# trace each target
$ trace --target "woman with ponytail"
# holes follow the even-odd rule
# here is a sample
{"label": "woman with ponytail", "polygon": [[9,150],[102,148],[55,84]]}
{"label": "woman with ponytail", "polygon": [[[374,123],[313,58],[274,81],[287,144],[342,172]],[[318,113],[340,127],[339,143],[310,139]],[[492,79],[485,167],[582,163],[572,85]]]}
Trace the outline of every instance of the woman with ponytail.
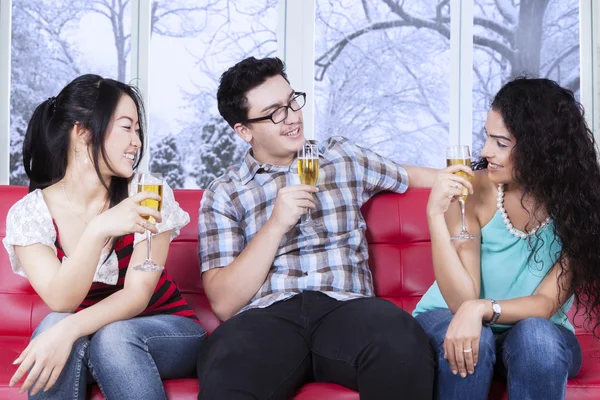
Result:
{"label": "woman with ponytail", "polygon": [[[174,199],[172,190],[164,183],[162,213],[140,205],[143,200],[161,198],[150,192],[137,193],[132,184],[134,172],[144,152],[144,113],[141,98],[134,88],[120,82],[95,75],[83,75],[72,81],[55,97],[49,98],[37,107],[29,123],[23,147],[24,168],[30,179],[30,193],[14,205],[8,213],[4,243],[14,272],[27,278],[34,289],[52,311],[35,330],[30,343],[14,362],[20,365],[10,382],[11,387],[27,375],[21,389],[36,399],[86,399],[86,383],[97,382],[105,397],[119,399],[166,399],[161,379],[194,376],[197,352],[205,334],[190,306],[182,297],[175,283],[167,273],[139,271],[128,267],[143,263],[145,255],[144,233],[148,230],[153,234],[152,259],[164,266],[170,242],[190,220]],[[147,215],[156,219],[156,225],[146,222]]]}
{"label": "woman with ponytail", "polygon": [[[485,126],[487,138],[481,153],[483,161],[476,164],[471,183],[453,173],[457,171],[453,166],[440,174],[431,192],[427,208],[436,281],[416,307],[414,314],[427,333],[438,356],[437,395],[439,399],[487,399],[493,375],[506,378],[509,399],[565,399],[567,380],[578,374],[582,361],[582,352],[567,314],[574,301],[585,316],[588,328],[597,334],[600,311],[600,248],[598,244],[600,229],[600,171],[594,138],[585,121],[582,109],[572,92],[547,79],[518,78],[503,86],[493,100]],[[465,187],[470,191],[466,204],[467,229],[480,239],[451,241],[450,237],[460,230],[459,208],[453,200]]]}

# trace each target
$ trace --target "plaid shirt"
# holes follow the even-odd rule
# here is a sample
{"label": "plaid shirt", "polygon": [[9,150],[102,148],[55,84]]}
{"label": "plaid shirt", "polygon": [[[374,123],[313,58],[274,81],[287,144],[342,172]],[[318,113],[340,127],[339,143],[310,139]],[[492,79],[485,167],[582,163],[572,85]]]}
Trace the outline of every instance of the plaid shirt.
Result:
{"label": "plaid shirt", "polygon": [[[265,281],[251,301],[239,312],[252,308],[261,308],[291,297],[305,290],[319,291],[339,300],[374,296],[372,277],[368,264],[368,250],[365,236],[366,224],[360,211],[361,206],[376,193],[383,191],[405,192],[408,187],[408,175],[403,167],[371,151],[352,144],[346,138],[334,137],[319,145],[320,161],[317,199],[317,209],[311,217],[323,227],[293,227],[283,238]],[[300,183],[296,162],[284,167],[259,163],[248,151],[242,163],[211,183],[202,199],[199,218],[199,249],[203,272],[214,268],[225,267],[235,260],[271,215],[279,188]]]}

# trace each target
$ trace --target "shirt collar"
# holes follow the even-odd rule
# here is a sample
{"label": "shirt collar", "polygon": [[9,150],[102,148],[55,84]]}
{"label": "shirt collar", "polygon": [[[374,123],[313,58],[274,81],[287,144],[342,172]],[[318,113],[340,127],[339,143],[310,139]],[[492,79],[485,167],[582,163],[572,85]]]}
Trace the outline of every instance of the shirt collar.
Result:
{"label": "shirt collar", "polygon": [[261,164],[253,157],[251,148],[246,153],[240,169],[240,178],[242,185],[245,185],[254,178],[255,175],[260,172],[264,172],[268,173],[275,172],[285,172],[289,171],[292,165],[294,165],[295,159],[290,166],[279,166],[268,163]]}
{"label": "shirt collar", "polygon": [[260,164],[258,162],[253,156],[250,148],[246,153],[240,169],[240,179],[242,184],[245,185],[251,180],[252,180],[257,172],[260,168]]}
{"label": "shirt collar", "polygon": [[[279,166],[267,163],[262,164],[253,157],[252,148],[249,148],[246,153],[240,169],[240,178],[242,185],[246,185],[250,181],[251,181],[258,172],[265,172],[269,173],[274,172],[286,172],[290,170],[293,165],[296,165],[296,157],[289,166]],[[324,155],[326,152],[326,144],[323,142],[318,143],[319,151],[319,158],[325,159]]]}

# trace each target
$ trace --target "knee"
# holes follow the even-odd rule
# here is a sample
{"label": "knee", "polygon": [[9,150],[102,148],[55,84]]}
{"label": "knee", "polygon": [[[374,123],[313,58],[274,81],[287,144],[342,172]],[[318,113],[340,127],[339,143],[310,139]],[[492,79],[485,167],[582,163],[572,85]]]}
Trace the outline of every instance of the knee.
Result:
{"label": "knee", "polygon": [[67,317],[73,315],[72,313],[67,313],[53,312],[48,314],[37,327],[34,332],[32,337],[36,336],[55,325],[62,320]]}
{"label": "knee", "polygon": [[134,331],[130,328],[129,320],[112,322],[98,330],[92,337],[90,344],[90,359],[94,361],[119,365],[123,365],[130,354],[132,349],[136,347],[144,347],[145,345],[137,336]]}
{"label": "knee", "polygon": [[542,318],[528,318],[516,324],[508,334],[503,346],[504,359],[509,369],[524,374],[546,374],[557,373],[561,375],[568,373],[567,352],[559,330],[552,322]]}
{"label": "knee", "polygon": [[479,345],[477,360],[477,364],[480,365],[485,363],[489,365],[495,364],[496,360],[496,339],[490,327],[482,327],[480,338]]}
{"label": "knee", "polygon": [[371,332],[372,337],[368,340],[373,351],[383,358],[391,358],[399,360],[403,363],[408,361],[408,365],[417,361],[429,361],[434,359],[434,350],[424,329],[410,314],[401,309],[397,309],[390,315],[388,323],[378,328],[376,332]]}

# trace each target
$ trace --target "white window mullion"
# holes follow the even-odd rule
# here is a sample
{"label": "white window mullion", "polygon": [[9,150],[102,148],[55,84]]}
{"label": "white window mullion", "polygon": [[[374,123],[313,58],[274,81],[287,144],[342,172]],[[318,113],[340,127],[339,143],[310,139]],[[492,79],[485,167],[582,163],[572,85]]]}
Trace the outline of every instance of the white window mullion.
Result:
{"label": "white window mullion", "polygon": [[450,83],[450,99],[449,144],[454,145],[467,145],[472,146],[472,138],[473,116],[472,107],[473,71],[473,0],[451,0],[451,23],[450,44],[451,60]]}
{"label": "white window mullion", "polygon": [[287,74],[293,89],[307,93],[307,103],[303,110],[305,137],[309,139],[315,139],[314,106],[314,70],[315,48],[315,0],[280,0],[278,4],[278,26],[277,30],[278,50],[278,57],[285,61]]}
{"label": "white window mullion", "polygon": [[0,3],[0,184],[8,184],[10,172],[10,88],[11,65],[11,33],[12,19],[11,15],[12,7],[12,0],[2,0]]}
{"label": "white window mullion", "polygon": [[581,101],[586,113],[586,120],[590,128],[594,132],[596,143],[600,142],[600,25],[600,4],[595,0],[580,0],[579,14],[580,22],[580,85]]}
{"label": "white window mullion", "polygon": [[150,96],[149,95],[149,70],[151,27],[151,2],[144,0],[133,0],[131,4],[131,16],[132,20],[131,27],[131,81],[140,91],[144,102],[146,113],[146,124],[145,128],[146,140],[146,150],[140,164],[140,171],[148,171],[149,155],[150,151],[149,146],[150,141],[149,134],[150,130],[149,125]]}

